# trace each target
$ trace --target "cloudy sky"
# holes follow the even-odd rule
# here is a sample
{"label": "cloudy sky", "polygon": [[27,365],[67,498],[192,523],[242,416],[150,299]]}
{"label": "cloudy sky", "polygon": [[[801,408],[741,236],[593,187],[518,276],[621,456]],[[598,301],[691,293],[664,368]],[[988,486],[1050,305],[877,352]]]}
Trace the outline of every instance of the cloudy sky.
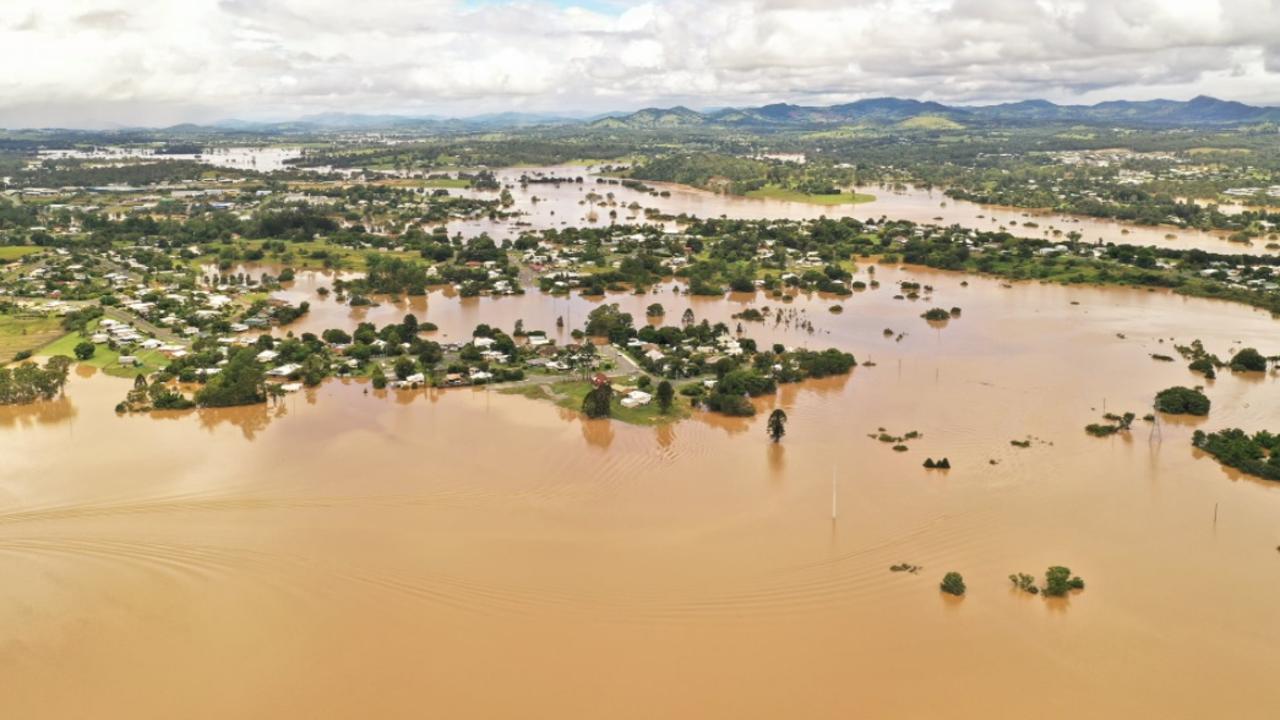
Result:
{"label": "cloudy sky", "polygon": [[214,121],[222,118],[285,119],[324,111],[456,116],[501,111],[584,113],[684,104],[697,108],[788,102],[822,104],[887,95],[967,104],[1039,97],[1066,103],[1210,95],[1258,104],[1280,104],[1280,0],[599,0],[0,0],[0,126],[84,126]]}

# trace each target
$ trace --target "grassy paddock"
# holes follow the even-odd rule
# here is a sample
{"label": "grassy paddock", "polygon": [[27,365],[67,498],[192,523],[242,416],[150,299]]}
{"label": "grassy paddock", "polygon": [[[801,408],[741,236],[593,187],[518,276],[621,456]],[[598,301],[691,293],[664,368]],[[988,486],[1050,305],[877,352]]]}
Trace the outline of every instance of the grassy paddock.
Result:
{"label": "grassy paddock", "polygon": [[0,245],[0,262],[7,262],[19,259],[25,256],[40,252],[43,248],[36,246],[22,246]]}
{"label": "grassy paddock", "polygon": [[827,195],[812,195],[771,185],[746,193],[746,197],[806,203],[810,204],[830,206],[846,204],[858,204],[871,202],[877,199],[873,195],[858,193]]}
{"label": "grassy paddock", "polygon": [[[584,398],[591,389],[591,382],[580,380],[560,380],[539,384],[525,385],[499,390],[505,394],[512,394],[538,400],[549,400],[561,407],[577,411],[581,410]],[[665,414],[660,411],[656,399],[647,405],[634,408],[623,408],[620,403],[616,393],[611,406],[611,417],[616,420],[634,425],[647,426],[657,426],[687,418],[691,413],[687,398],[676,395],[669,411]],[[549,394],[544,388],[551,390]],[[654,393],[652,389],[646,392]]]}
{"label": "grassy paddock", "polygon": [[22,316],[0,315],[0,365],[9,362],[16,353],[23,351],[36,351],[64,334],[59,317],[53,316]]}

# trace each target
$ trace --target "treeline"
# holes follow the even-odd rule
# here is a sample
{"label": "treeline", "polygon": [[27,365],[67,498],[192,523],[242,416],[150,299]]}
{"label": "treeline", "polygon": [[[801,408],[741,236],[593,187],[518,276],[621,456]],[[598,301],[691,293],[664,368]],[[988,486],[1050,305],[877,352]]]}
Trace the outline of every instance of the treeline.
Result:
{"label": "treeline", "polygon": [[1232,428],[1209,433],[1197,429],[1193,435],[1193,445],[1215,457],[1221,463],[1255,476],[1274,481],[1280,481],[1280,435],[1265,431],[1259,431],[1251,436],[1241,429]]}
{"label": "treeline", "polygon": [[23,362],[12,368],[0,367],[0,405],[26,404],[40,400],[51,400],[63,391],[65,387],[71,362],[70,358],[63,356],[54,356],[42,367],[33,362]]}
{"label": "treeline", "polygon": [[[12,184],[19,186],[40,187],[93,187],[117,184],[144,186],[168,182],[198,180],[213,169],[209,166],[192,160],[170,160],[150,162],[129,162],[119,165],[92,165],[85,161],[73,161],[61,160],[56,162],[48,161],[32,169],[23,171],[12,177]],[[223,177],[243,177],[249,175],[244,171],[219,168],[217,174]]]}

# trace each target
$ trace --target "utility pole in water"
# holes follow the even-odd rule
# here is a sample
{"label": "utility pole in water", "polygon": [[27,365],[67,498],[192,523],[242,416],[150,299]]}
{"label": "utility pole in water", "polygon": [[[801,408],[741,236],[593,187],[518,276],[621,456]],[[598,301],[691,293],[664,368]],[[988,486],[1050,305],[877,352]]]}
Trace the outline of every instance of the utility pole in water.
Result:
{"label": "utility pole in water", "polygon": [[832,514],[832,523],[836,522],[838,513],[838,500],[837,493],[836,470],[833,464],[832,475],[832,506],[831,510]]}

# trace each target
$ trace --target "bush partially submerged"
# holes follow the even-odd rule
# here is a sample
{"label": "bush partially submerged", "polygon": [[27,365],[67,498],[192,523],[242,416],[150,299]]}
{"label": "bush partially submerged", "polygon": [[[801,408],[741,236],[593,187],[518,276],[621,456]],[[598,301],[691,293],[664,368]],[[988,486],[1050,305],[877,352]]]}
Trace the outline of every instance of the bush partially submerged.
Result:
{"label": "bush partially submerged", "polygon": [[955,596],[963,596],[967,590],[962,575],[954,571],[946,573],[940,585],[941,591]]}

